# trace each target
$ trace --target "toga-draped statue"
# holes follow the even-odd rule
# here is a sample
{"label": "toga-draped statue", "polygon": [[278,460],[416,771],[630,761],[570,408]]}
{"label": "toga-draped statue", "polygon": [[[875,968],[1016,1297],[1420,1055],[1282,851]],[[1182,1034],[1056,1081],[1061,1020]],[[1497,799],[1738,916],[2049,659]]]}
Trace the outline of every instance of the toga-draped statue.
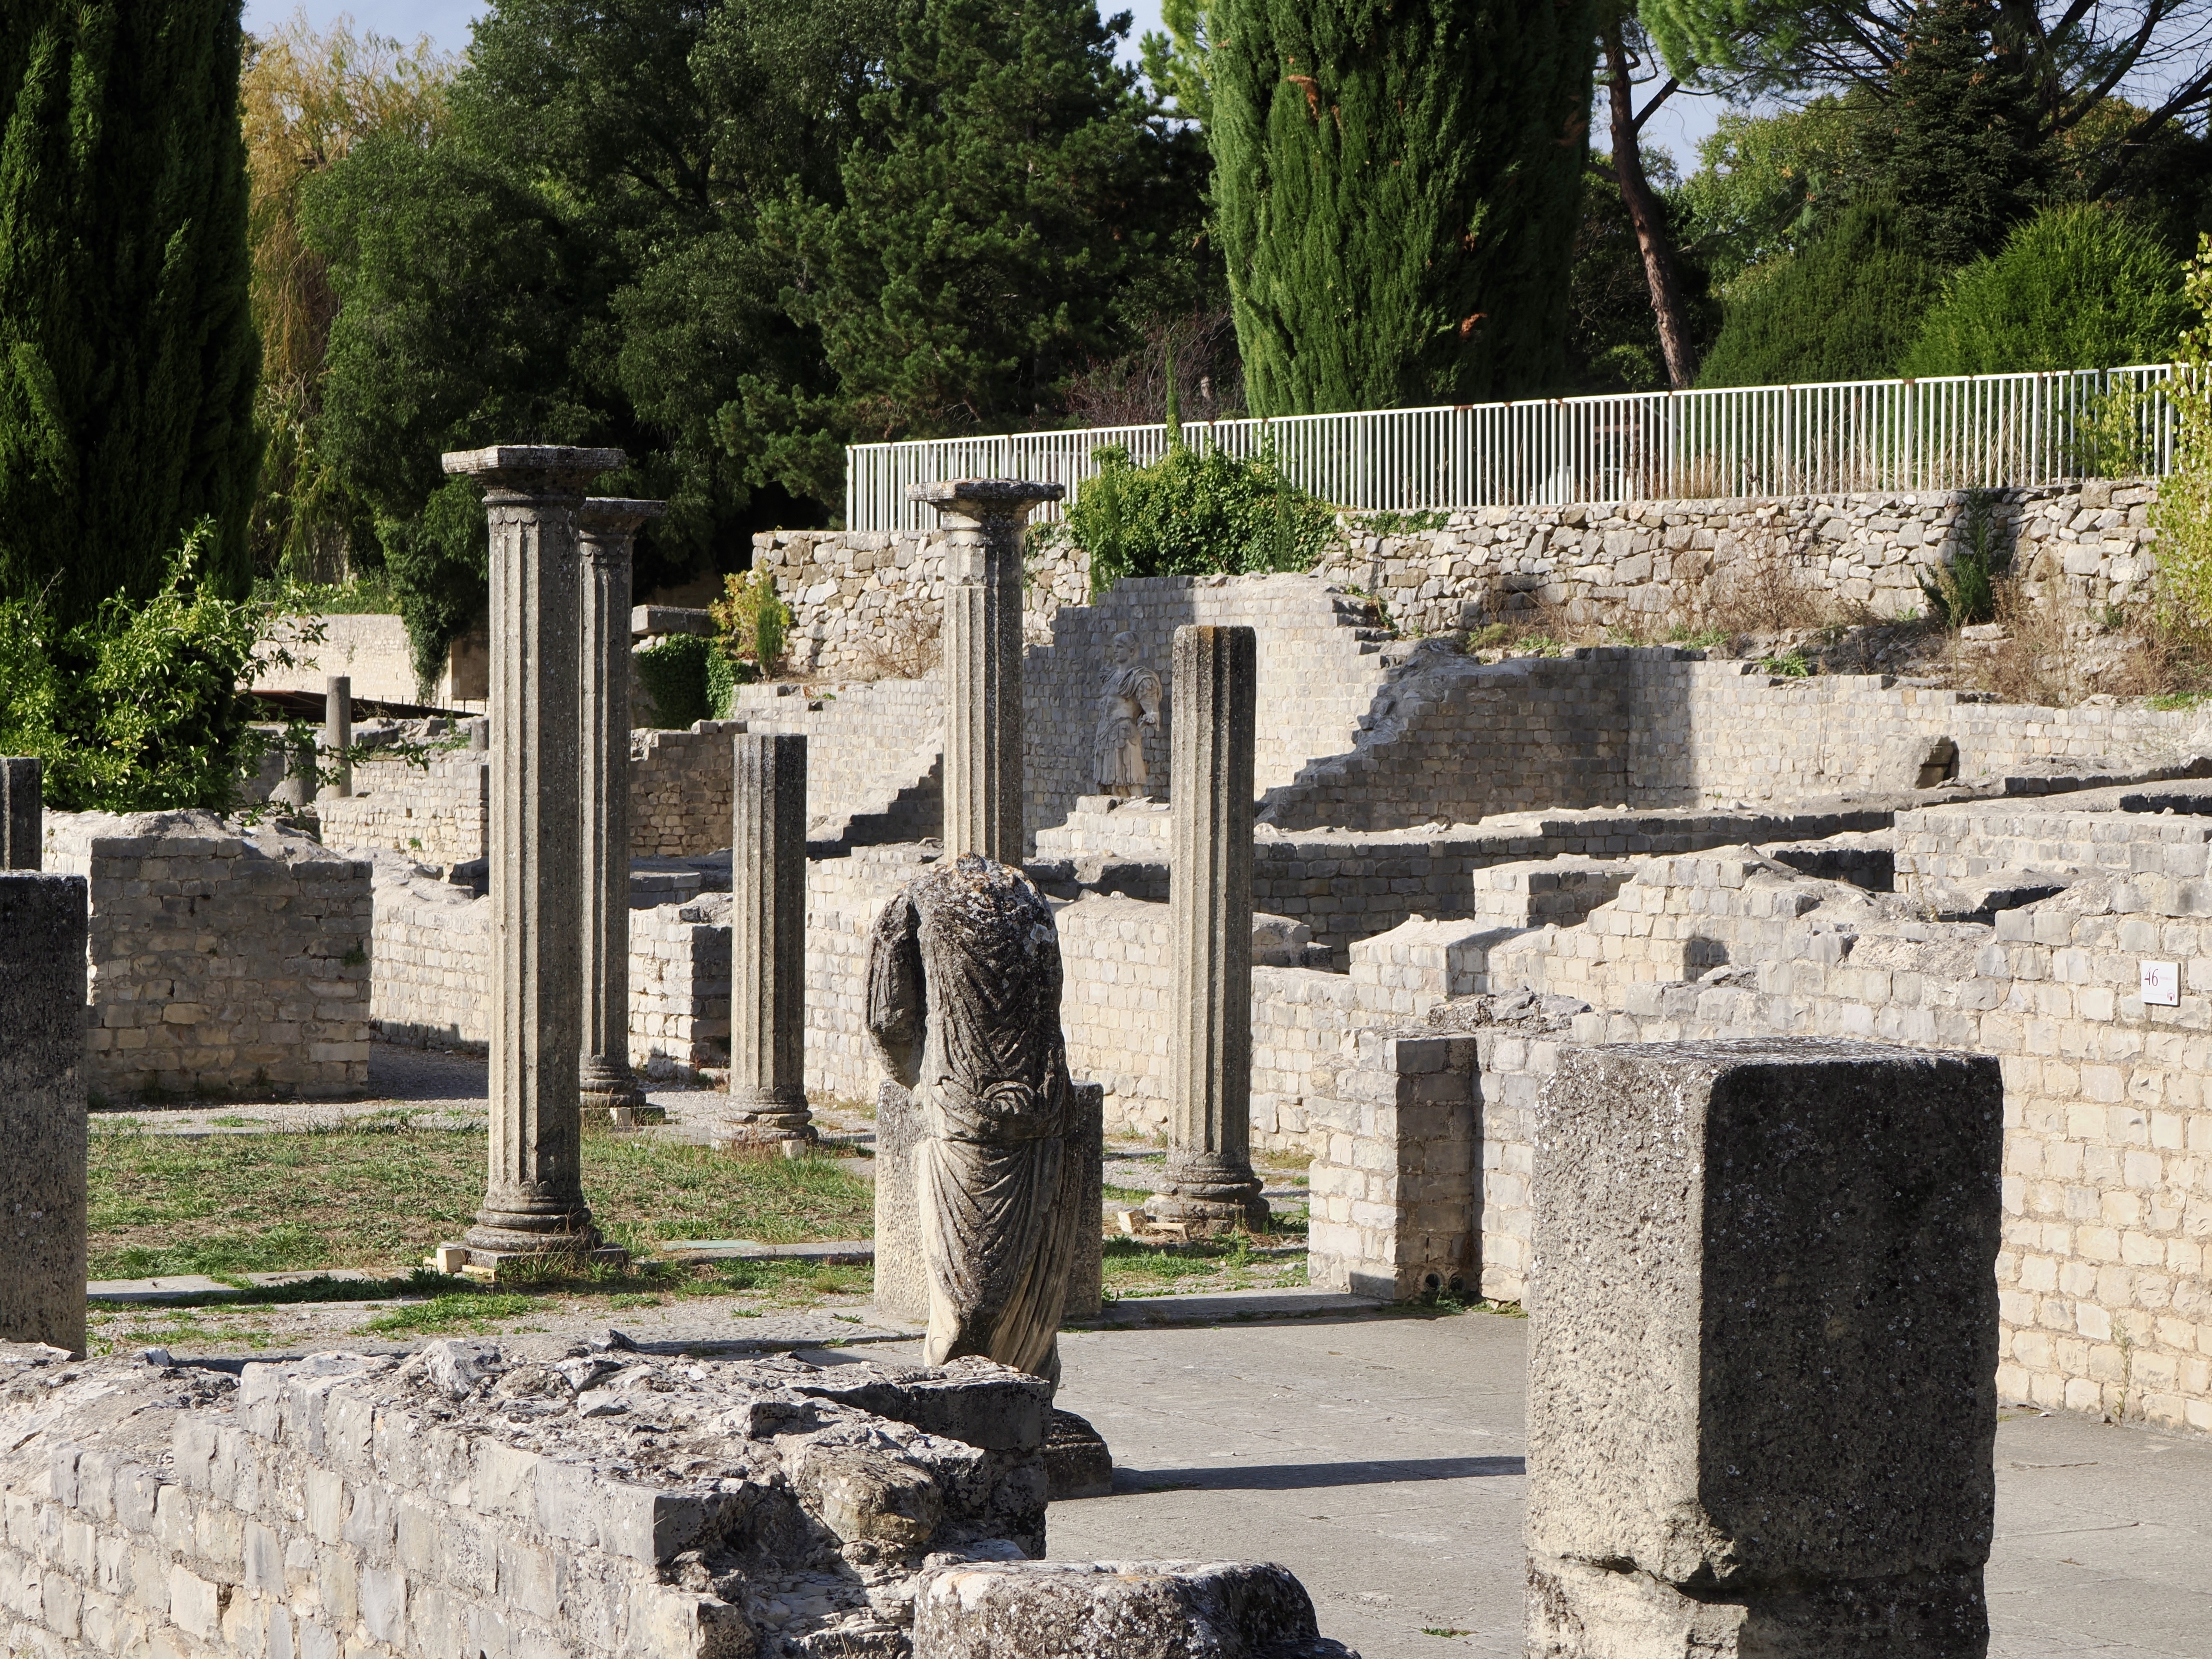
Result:
{"label": "toga-draped statue", "polygon": [[1138,641],[1133,634],[1124,631],[1115,635],[1109,650],[1112,663],[1097,702],[1098,716],[1094,735],[1094,776],[1097,790],[1103,794],[1129,798],[1144,794],[1148,779],[1143,738],[1145,728],[1158,728],[1162,685],[1158,675],[1137,664]]}
{"label": "toga-draped statue", "polygon": [[867,1024],[889,1073],[912,1093],[919,1112],[917,1206],[930,1284],[930,1317],[923,1358],[932,1365],[975,1354],[1057,1382],[1057,1334],[1082,1225],[1082,1174],[1069,1138],[1074,1106],[1060,1015],[1063,971],[1053,915],[1046,900],[1019,871],[969,853],[915,879],[886,905],[874,926],[869,955]]}

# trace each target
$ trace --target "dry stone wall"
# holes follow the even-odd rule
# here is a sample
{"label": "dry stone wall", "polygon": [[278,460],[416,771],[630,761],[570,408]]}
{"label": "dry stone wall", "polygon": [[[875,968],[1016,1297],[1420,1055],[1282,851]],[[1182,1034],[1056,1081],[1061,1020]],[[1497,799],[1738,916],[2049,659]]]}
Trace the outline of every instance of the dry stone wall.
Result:
{"label": "dry stone wall", "polygon": [[88,888],[90,1023],[86,1079],[93,1091],[244,1093],[273,1089],[312,1097],[348,1093],[367,1085],[370,1025],[371,882],[369,864],[329,853],[309,839],[282,832],[240,833],[206,811],[140,814],[49,813],[45,820],[45,867],[86,878]]}
{"label": "dry stone wall", "polygon": [[489,850],[489,767],[483,754],[442,757],[421,769],[397,762],[371,762],[355,766],[353,796],[319,798],[315,808],[322,842],[335,848],[403,853],[426,863],[457,863],[484,857]]}

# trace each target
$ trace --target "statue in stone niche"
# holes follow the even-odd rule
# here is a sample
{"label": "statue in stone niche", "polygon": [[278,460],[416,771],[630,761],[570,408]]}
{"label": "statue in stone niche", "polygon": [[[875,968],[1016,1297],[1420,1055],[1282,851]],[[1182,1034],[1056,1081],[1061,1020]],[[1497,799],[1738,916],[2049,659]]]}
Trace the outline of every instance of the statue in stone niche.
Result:
{"label": "statue in stone niche", "polygon": [[931,1289],[926,1364],[979,1354],[1057,1383],[1056,1339],[1081,1225],[1098,1224],[1081,1215],[1079,1157],[1067,1146],[1073,1103],[1060,1014],[1063,970],[1052,913],[1043,896],[1019,871],[969,853],[915,879],[886,905],[872,929],[868,969],[867,1026],[890,1077],[912,1092],[921,1118],[916,1201]]}
{"label": "statue in stone niche", "polygon": [[1145,793],[1147,778],[1143,738],[1146,728],[1158,730],[1162,687],[1158,676],[1137,663],[1138,642],[1135,635],[1125,631],[1114,635],[1109,652],[1112,663],[1098,700],[1098,718],[1094,736],[1094,775],[1098,793],[1130,799]]}

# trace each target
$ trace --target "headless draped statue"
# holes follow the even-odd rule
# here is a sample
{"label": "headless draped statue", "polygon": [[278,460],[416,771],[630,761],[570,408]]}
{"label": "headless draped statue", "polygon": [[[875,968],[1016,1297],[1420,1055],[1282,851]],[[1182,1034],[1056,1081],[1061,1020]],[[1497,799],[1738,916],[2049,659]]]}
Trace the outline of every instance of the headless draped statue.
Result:
{"label": "headless draped statue", "polygon": [[1060,1016],[1062,970],[1052,910],[1021,872],[969,853],[912,881],[878,915],[869,949],[867,1024],[888,1073],[914,1095],[922,1132],[916,1151],[917,1206],[930,1284],[927,1364],[976,1354],[1057,1382],[1056,1340],[1081,1226],[1098,1222],[1082,1214],[1083,1177],[1069,1140],[1073,1103]]}
{"label": "headless draped statue", "polygon": [[1111,665],[1101,690],[1094,734],[1093,773],[1098,793],[1129,799],[1146,793],[1148,774],[1144,749],[1144,731],[1158,727],[1161,696],[1160,678],[1137,663],[1138,642],[1134,634],[1124,631],[1115,635],[1110,647]]}

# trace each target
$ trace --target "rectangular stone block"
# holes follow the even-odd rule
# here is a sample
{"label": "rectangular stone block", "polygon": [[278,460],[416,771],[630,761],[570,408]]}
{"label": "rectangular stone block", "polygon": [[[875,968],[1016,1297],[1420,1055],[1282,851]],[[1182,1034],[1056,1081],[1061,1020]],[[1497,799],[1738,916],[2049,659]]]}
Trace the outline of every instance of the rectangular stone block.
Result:
{"label": "rectangular stone block", "polygon": [[1846,1041],[1771,1039],[1565,1048],[1539,1113],[1530,1340],[1528,1653],[1563,1658],[1652,1651],[1840,1656],[1980,1654],[1988,1637],[1981,1577],[1991,1538],[2002,1101],[1995,1060]]}
{"label": "rectangular stone block", "polygon": [[0,1340],[49,1343],[80,1354],[84,1349],[87,1250],[86,1104],[87,884],[82,877],[0,871],[0,1249],[9,1267],[0,1277]]}

